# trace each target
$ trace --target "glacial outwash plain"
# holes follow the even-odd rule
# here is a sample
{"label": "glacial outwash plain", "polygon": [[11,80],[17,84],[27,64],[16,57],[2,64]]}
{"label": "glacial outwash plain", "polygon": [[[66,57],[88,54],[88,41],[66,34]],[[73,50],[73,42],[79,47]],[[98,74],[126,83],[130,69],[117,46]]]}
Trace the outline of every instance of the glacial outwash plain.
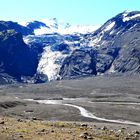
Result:
{"label": "glacial outwash plain", "polygon": [[139,119],[140,113],[140,94],[139,96],[140,88],[140,76],[96,76],[98,77],[82,78],[71,80],[66,80],[58,81],[42,84],[30,84],[2,85],[0,88],[0,138],[4,140],[23,139],[31,139],[40,140],[44,139],[51,140],[56,139],[61,140],[66,139],[70,140],[74,139],[79,140],[85,139],[108,140],[121,140],[128,139],[135,140],[139,139],[140,123]]}

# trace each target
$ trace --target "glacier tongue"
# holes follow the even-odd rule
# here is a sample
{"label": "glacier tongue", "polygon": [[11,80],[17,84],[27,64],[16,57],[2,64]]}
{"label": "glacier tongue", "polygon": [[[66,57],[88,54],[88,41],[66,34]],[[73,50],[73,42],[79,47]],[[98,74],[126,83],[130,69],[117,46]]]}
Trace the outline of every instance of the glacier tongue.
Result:
{"label": "glacier tongue", "polygon": [[58,79],[59,77],[60,79],[59,73],[61,65],[62,62],[67,55],[65,54],[60,53],[62,52],[56,51],[52,51],[50,47],[51,46],[46,46],[44,49],[44,51],[41,58],[39,63],[38,65],[37,72],[40,73],[46,74],[48,77],[48,79],[49,81]]}

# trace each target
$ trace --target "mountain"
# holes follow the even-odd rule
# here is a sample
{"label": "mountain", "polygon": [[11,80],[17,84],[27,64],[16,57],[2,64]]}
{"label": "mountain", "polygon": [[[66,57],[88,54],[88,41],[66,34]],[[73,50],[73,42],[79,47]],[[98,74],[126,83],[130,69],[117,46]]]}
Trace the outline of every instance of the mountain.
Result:
{"label": "mountain", "polygon": [[[38,58],[37,53],[30,48],[23,42],[22,35],[21,33],[18,33],[13,30],[5,30],[1,32],[0,33],[0,75],[1,79],[5,79],[9,84],[9,81],[22,81],[23,77],[29,76],[32,77],[35,75],[38,64]],[[16,80],[13,80],[14,79]]]}
{"label": "mountain", "polygon": [[64,60],[60,69],[59,75],[62,77],[69,78],[67,79],[72,78],[78,77],[82,75],[82,76],[91,75],[95,75],[97,74],[96,69],[96,52],[94,50],[90,49],[91,50],[85,50],[79,49],[74,51],[73,51],[71,55],[65,58],[65,60]]}
{"label": "mountain", "polygon": [[38,21],[33,21],[20,24],[10,21],[0,21],[0,83],[4,83],[23,82],[37,83],[61,79],[68,79],[96,75],[125,74],[139,74],[140,72],[140,11],[134,11],[130,12],[126,11],[121,13],[110,19],[104,24],[96,30],[93,26],[87,27],[89,26],[73,26],[67,23],[60,22],[55,18],[50,20]]}
{"label": "mountain", "polygon": [[35,64],[38,62],[34,59],[35,57],[34,55],[23,41],[21,33],[16,33],[15,31],[11,30],[6,30],[2,32],[0,32],[0,53],[1,67],[4,68],[5,72],[6,72],[12,75],[17,77],[23,75],[31,75],[31,76],[35,73],[36,69]]}
{"label": "mountain", "polygon": [[96,49],[100,56],[105,55],[104,59],[107,63],[108,57],[112,57],[108,60],[110,61],[108,65],[102,63],[103,59],[97,56],[97,60],[99,61],[99,65],[102,65],[102,70],[98,71],[98,67],[97,70],[98,72],[102,73],[106,72],[106,71],[115,73],[116,72],[122,72],[120,73],[129,72],[134,73],[139,71],[139,47],[140,33],[139,35],[140,25],[140,12],[136,11],[132,12],[128,12],[126,11],[122,13],[121,13],[109,20],[95,32],[92,34],[87,35],[86,38],[87,45],[94,48],[96,45]]}
{"label": "mountain", "polygon": [[81,34],[90,33],[94,31],[98,28],[99,28],[99,26],[89,25],[70,25],[69,23],[65,23],[56,19],[57,18],[52,18],[54,19],[46,19],[39,21],[22,22],[18,23],[25,27],[31,29],[32,32],[36,35],[51,34],[56,33],[64,35],[67,34],[72,34],[79,33]]}
{"label": "mountain", "polygon": [[[137,11],[131,12],[124,11],[126,12],[121,13],[114,17],[109,20],[93,33],[89,33],[84,35],[80,35],[76,34],[75,36],[70,35],[64,36],[56,35],[52,37],[53,43],[47,43],[41,58],[39,62],[38,68],[38,72],[41,72],[48,75],[49,80],[68,78],[75,78],[80,76],[91,75],[109,74],[114,73],[128,73],[130,74],[139,73],[139,68],[140,64],[139,57],[139,45],[140,37],[139,33],[140,27],[140,12]],[[62,51],[57,51],[59,50],[53,51],[50,49],[54,46],[58,48],[60,44],[68,45],[66,53]],[[74,40],[74,38],[78,38],[78,40]],[[94,63],[93,61],[94,58]]]}
{"label": "mountain", "polygon": [[32,36],[25,38],[26,42],[28,42],[29,45],[33,46],[33,44],[37,44],[37,46],[41,46],[42,44],[43,51],[40,56],[40,58],[37,70],[38,73],[42,73],[47,75],[49,80],[54,80],[59,78],[59,74],[60,68],[65,58],[71,54],[75,49],[80,47],[79,44],[80,46],[79,42],[81,38],[81,35],[65,35],[65,36],[58,34],[52,34],[52,35],[34,36]]}

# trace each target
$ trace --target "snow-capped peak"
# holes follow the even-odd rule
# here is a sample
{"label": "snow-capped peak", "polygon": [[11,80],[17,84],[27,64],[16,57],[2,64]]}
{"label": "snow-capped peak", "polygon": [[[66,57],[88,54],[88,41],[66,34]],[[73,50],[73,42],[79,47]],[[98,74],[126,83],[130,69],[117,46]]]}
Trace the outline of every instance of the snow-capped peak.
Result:
{"label": "snow-capped peak", "polygon": [[[22,21],[18,22],[19,24],[26,27],[28,25],[29,21]],[[31,20],[30,22],[32,22]]]}
{"label": "snow-capped peak", "polygon": [[61,28],[67,28],[68,26],[69,25],[70,26],[68,23],[62,23],[64,22],[57,20],[59,19],[54,18],[50,19],[46,19],[40,20],[48,26],[52,28],[58,29]]}
{"label": "snow-capped peak", "polygon": [[18,24],[22,24],[20,25],[25,26],[32,29],[33,30],[35,35],[49,34],[53,33],[66,34],[72,34],[77,33],[84,34],[93,32],[99,28],[101,26],[95,25],[70,25],[70,24],[66,22],[66,23],[59,20],[55,18],[51,18],[53,19],[44,19],[40,21],[39,21],[21,22]]}
{"label": "snow-capped peak", "polygon": [[78,33],[82,34],[91,33],[98,29],[100,26],[98,25],[73,25],[68,28],[63,29],[59,29],[58,32],[61,34],[71,34]]}

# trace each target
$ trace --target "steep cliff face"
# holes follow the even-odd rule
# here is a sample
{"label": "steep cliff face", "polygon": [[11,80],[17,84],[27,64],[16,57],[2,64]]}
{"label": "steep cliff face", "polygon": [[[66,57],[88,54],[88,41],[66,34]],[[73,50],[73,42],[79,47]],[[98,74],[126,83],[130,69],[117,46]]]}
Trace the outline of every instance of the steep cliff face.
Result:
{"label": "steep cliff face", "polygon": [[6,30],[2,32],[0,32],[0,71],[6,73],[19,79],[20,79],[22,75],[27,76],[33,76],[36,72],[38,62],[37,58],[37,54],[35,53],[23,42],[22,35],[21,33],[18,33],[13,30]]}
{"label": "steep cliff face", "polygon": [[119,36],[117,40],[115,40],[114,45],[121,48],[118,55],[112,64],[114,68],[114,71],[123,73],[127,72],[132,73],[140,73],[140,25],[135,25],[135,26],[131,28],[131,29],[127,31],[123,34]]}
{"label": "steep cliff face", "polygon": [[84,76],[95,75],[97,74],[96,67],[96,62],[95,60],[96,56],[96,52],[93,50],[75,50],[70,56],[66,57],[61,67],[59,75],[62,77],[60,78],[74,78],[82,76],[80,75]]}
{"label": "steep cliff face", "polygon": [[97,59],[97,63],[96,68],[98,73],[103,73],[101,74],[108,73],[132,73],[139,72],[139,50],[140,44],[139,46],[140,40],[140,12],[138,11],[129,12],[125,11],[126,12],[121,13],[107,21],[107,22],[96,31],[92,34],[89,34],[85,35],[84,41],[88,44],[86,45],[93,48],[98,52]]}

